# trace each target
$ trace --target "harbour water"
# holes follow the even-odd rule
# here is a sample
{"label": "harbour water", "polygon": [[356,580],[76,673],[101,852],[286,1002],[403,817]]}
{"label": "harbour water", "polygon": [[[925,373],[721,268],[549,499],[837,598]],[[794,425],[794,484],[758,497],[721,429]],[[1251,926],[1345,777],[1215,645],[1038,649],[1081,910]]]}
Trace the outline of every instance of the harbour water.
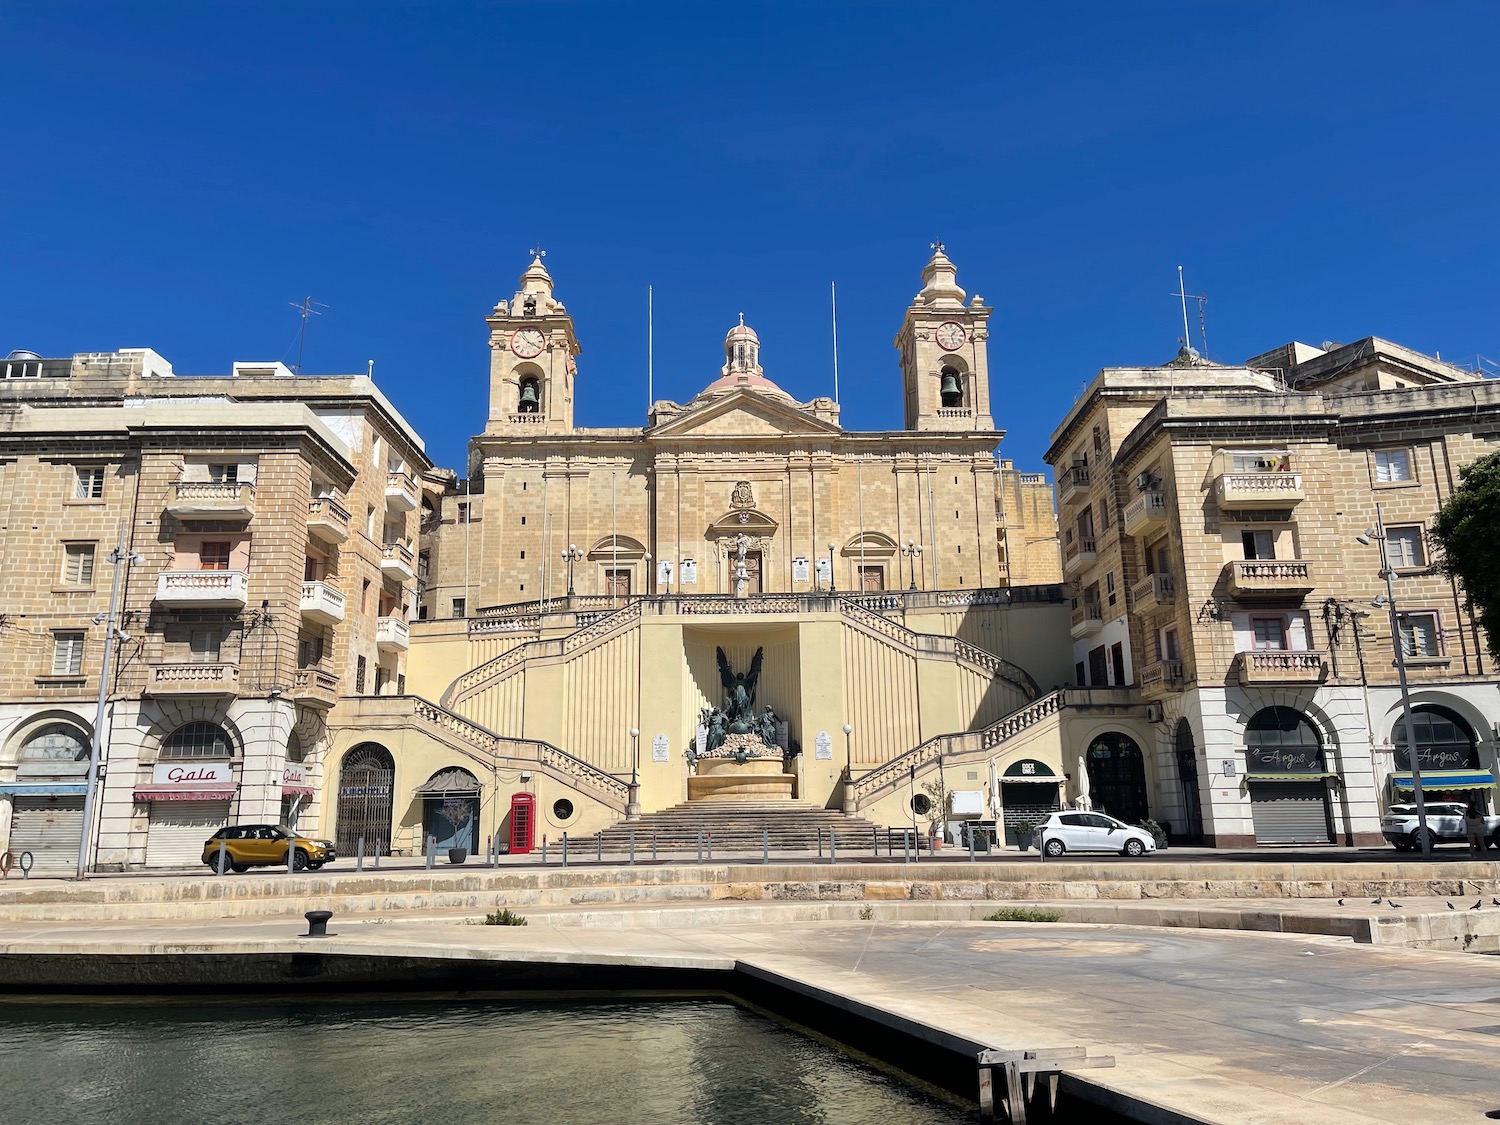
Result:
{"label": "harbour water", "polygon": [[259,1125],[450,1125],[458,1121],[490,1121],[516,1125],[803,1125],[957,1125],[973,1121],[973,1111],[771,1020],[724,1002],[700,1000],[525,1003],[492,999],[316,998],[269,1000],[11,1000],[0,1003],[0,1120],[27,1125]]}

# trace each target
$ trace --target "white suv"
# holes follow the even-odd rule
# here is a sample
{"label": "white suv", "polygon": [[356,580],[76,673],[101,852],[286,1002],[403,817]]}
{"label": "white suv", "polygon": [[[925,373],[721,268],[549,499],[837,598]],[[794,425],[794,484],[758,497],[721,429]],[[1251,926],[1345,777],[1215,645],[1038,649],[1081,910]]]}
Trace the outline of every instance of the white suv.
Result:
{"label": "white suv", "polygon": [[[1466,806],[1456,802],[1426,802],[1426,822],[1433,844],[1448,842],[1466,843],[1465,817]],[[1419,850],[1421,845],[1416,804],[1397,804],[1389,807],[1382,820],[1382,834],[1397,850]],[[1485,816],[1485,837],[1489,845],[1500,848],[1500,816]]]}
{"label": "white suv", "polygon": [[1156,851],[1156,841],[1150,833],[1103,814],[1088,812],[1054,812],[1036,827],[1036,838],[1039,848],[1046,856],[1057,857],[1071,851],[1092,851],[1113,852],[1136,857]]}

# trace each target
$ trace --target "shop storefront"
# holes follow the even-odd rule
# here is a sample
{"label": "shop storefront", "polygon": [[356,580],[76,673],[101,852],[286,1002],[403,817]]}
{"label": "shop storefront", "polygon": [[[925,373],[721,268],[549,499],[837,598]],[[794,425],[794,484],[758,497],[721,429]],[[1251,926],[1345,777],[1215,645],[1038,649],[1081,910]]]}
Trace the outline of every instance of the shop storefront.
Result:
{"label": "shop storefront", "polygon": [[145,865],[150,868],[194,867],[200,864],[205,841],[219,828],[230,823],[232,803],[238,788],[232,762],[166,761],[154,764],[150,784],[136,786],[134,798],[150,805]]}
{"label": "shop storefront", "polygon": [[440,854],[451,849],[462,848],[473,854],[477,851],[480,796],[480,786],[474,775],[461,768],[451,768],[435,774],[416,791],[423,802],[424,840],[436,840],[435,847]]}
{"label": "shop storefront", "polygon": [[[1424,799],[1428,801],[1477,802],[1484,813],[1494,812],[1495,772],[1482,769],[1477,740],[1470,725],[1454,712],[1442,707],[1428,705],[1412,708],[1412,723],[1417,745]],[[1391,776],[1392,802],[1410,802],[1415,794],[1404,720],[1398,721],[1392,733],[1396,770]]]}
{"label": "shop storefront", "polygon": [[315,792],[309,781],[306,768],[302,763],[287,762],[283,767],[282,783],[281,824],[296,832],[298,828],[298,820]]}
{"label": "shop storefront", "polygon": [[1326,770],[1321,743],[1314,728],[1300,712],[1284,707],[1271,707],[1257,713],[1246,727],[1246,780],[1257,844],[1331,843],[1333,836],[1328,784],[1338,776]]}
{"label": "shop storefront", "polygon": [[1060,784],[1062,780],[1047,763],[1030,759],[1021,759],[1010,764],[999,779],[1001,811],[1005,843],[1014,846],[1018,844],[1020,827],[1035,825],[1060,808]]}
{"label": "shop storefront", "polygon": [[83,813],[90,744],[85,733],[65,722],[45,726],[30,736],[21,750],[15,782],[0,786],[0,798],[12,801],[10,836],[6,847],[14,864],[19,864],[23,852],[31,854],[31,874],[38,876],[62,876],[76,871],[83,826]]}

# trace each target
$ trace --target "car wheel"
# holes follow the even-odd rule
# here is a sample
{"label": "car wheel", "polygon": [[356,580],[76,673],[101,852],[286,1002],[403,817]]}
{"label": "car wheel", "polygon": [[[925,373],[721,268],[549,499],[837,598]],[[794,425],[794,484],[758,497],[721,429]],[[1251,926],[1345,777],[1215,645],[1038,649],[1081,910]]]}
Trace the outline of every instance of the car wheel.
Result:
{"label": "car wheel", "polygon": [[299,849],[295,851],[293,858],[293,867],[294,871],[301,871],[307,869],[309,865],[309,859],[308,854],[303,850]]}
{"label": "car wheel", "polygon": [[227,853],[222,856],[215,854],[209,864],[211,870],[220,875],[226,875],[235,867]]}
{"label": "car wheel", "polygon": [[[1416,829],[1411,833],[1408,845],[1408,850],[1417,851],[1423,850],[1423,842],[1424,830]],[[1429,851],[1437,842],[1430,829],[1425,832],[1428,847]]]}
{"label": "car wheel", "polygon": [[1044,854],[1050,857],[1059,857],[1066,853],[1066,848],[1061,840],[1051,839],[1044,842]]}
{"label": "car wheel", "polygon": [[1132,858],[1138,858],[1143,855],[1145,850],[1144,845],[1140,840],[1132,839],[1126,842],[1123,849],[1124,854]]}
{"label": "car wheel", "polygon": [[1411,845],[1408,841],[1402,840],[1393,840],[1389,841],[1395,850],[1404,852],[1410,850]]}
{"label": "car wheel", "polygon": [[239,863],[235,863],[231,866],[236,873],[242,873],[249,869],[249,864]]}
{"label": "car wheel", "polygon": [[310,870],[316,870],[321,869],[326,861],[319,861],[317,862],[311,862],[307,865]]}

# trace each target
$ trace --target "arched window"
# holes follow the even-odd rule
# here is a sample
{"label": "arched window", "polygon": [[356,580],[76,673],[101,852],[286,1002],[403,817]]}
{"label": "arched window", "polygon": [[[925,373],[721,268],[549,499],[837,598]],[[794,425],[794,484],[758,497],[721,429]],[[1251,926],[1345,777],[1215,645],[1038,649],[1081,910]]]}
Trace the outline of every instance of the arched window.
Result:
{"label": "arched window", "polygon": [[79,729],[60,723],[46,726],[35,732],[28,738],[21,751],[20,758],[28,762],[79,762],[87,760],[90,755],[90,744],[88,739]]}
{"label": "arched window", "polygon": [[1179,781],[1182,791],[1183,814],[1184,818],[1183,833],[1188,839],[1201,839],[1203,832],[1202,809],[1198,778],[1197,758],[1191,725],[1186,718],[1180,718],[1177,726],[1174,738],[1174,747],[1178,768]]}
{"label": "arched window", "polygon": [[942,408],[957,408],[963,406],[963,389],[962,380],[958,371],[950,366],[944,366],[940,373],[940,396]]}
{"label": "arched window", "polygon": [[1095,811],[1104,812],[1131,824],[1147,819],[1149,814],[1143,758],[1140,748],[1130,736],[1117,732],[1110,732],[1097,736],[1089,745],[1086,764],[1089,780],[1089,797]]}
{"label": "arched window", "polygon": [[299,736],[294,731],[289,734],[286,749],[286,762],[302,763],[305,759],[305,752]]}
{"label": "arched window", "polygon": [[1251,718],[1246,727],[1247,769],[1249,773],[1316,773],[1322,769],[1322,747],[1318,733],[1306,716],[1293,708],[1274,706],[1259,711]]}
{"label": "arched window", "polygon": [[[1412,708],[1412,724],[1419,752],[1419,763],[1423,770],[1479,769],[1480,765],[1477,742],[1473,729],[1464,719],[1449,709],[1433,705],[1422,705]],[[1411,768],[1404,720],[1399,717],[1394,726],[1392,737],[1397,769],[1405,771]]]}
{"label": "arched window", "polygon": [[519,385],[519,399],[518,412],[523,413],[538,413],[540,408],[540,390],[539,381],[534,377],[528,376],[521,379]]}
{"label": "arched window", "polygon": [[198,759],[229,758],[233,756],[233,742],[221,726],[210,722],[200,721],[186,724],[173,731],[163,744],[160,757],[164,759]]}
{"label": "arched window", "polygon": [[340,768],[336,815],[336,844],[341,855],[355,855],[361,848],[366,856],[389,854],[391,840],[395,769],[393,757],[386,748],[376,743],[362,743],[346,753]]}

